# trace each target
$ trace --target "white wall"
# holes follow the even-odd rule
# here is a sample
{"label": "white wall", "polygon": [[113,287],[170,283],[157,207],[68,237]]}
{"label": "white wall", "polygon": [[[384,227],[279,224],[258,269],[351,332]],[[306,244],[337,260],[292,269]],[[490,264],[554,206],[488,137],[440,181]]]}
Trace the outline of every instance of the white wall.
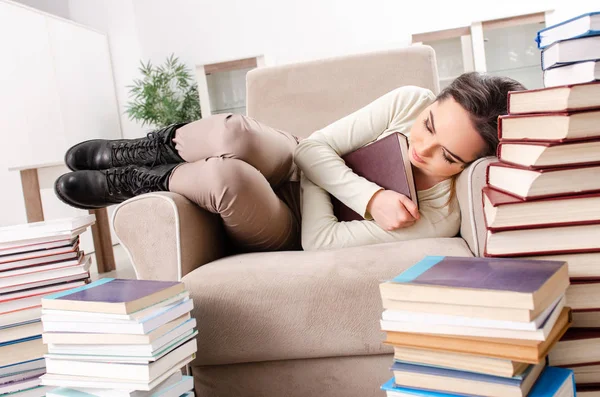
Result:
{"label": "white wall", "polygon": [[[89,1],[69,0],[71,19],[108,33],[112,51],[114,70],[121,113],[124,114],[127,92],[125,88],[137,74],[139,58],[161,64],[169,54],[173,53],[189,65],[192,71],[197,64],[214,63],[264,54],[266,66],[297,62],[361,52],[380,50],[410,45],[410,34],[470,25],[473,21],[494,19],[555,9],[548,19],[550,23],[595,9],[596,3],[590,0],[578,0],[566,2],[562,0],[506,0],[501,2],[462,0],[450,1],[444,0],[404,1],[394,0],[306,0],[301,2],[289,0],[123,0]],[[121,117],[125,137],[141,136],[146,129]]]}
{"label": "white wall", "polygon": [[13,0],[24,5],[64,18],[70,18],[69,7],[69,0]]}

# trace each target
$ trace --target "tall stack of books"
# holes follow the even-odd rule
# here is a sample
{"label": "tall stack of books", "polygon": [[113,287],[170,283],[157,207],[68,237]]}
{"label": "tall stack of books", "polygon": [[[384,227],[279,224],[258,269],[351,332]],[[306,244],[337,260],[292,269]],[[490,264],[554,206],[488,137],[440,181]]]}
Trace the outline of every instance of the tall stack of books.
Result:
{"label": "tall stack of books", "polygon": [[600,54],[600,13],[590,13],[538,32],[538,42],[542,49],[542,67],[547,88],[509,93],[508,114],[499,118],[499,162],[490,165],[487,171],[488,186],[483,189],[484,213],[488,230],[485,254],[491,257],[528,257],[532,259],[559,260],[568,262],[571,285],[567,292],[567,303],[573,310],[574,324],[550,356],[550,364],[574,368],[578,390],[594,388],[600,394],[600,275],[600,84],[597,73],[585,73],[585,65],[593,64],[597,71]]}
{"label": "tall stack of books", "polygon": [[42,306],[43,342],[47,345],[46,364],[46,374],[42,376],[42,385],[59,387],[48,396],[60,397],[88,395],[106,397],[166,397],[193,396],[193,381],[191,377],[182,375],[181,369],[195,358],[196,348],[196,321],[190,315],[193,303],[183,283],[142,280],[130,280],[106,278],[72,290],[43,297]]}
{"label": "tall stack of books", "polygon": [[385,343],[394,346],[394,362],[391,368],[394,377],[381,387],[391,396],[484,396],[489,397],[522,396],[575,396],[575,388],[572,370],[546,366],[546,356],[555,343],[565,334],[571,322],[571,309],[565,306],[565,293],[569,284],[567,262],[510,259],[428,256],[393,279],[379,285],[384,309],[380,326],[386,333]]}
{"label": "tall stack of books", "polygon": [[85,285],[89,280],[89,271],[90,261],[79,248],[79,235],[95,222],[95,217],[91,215],[80,217],[27,224],[0,228],[0,395],[8,393],[15,397],[33,397],[44,396],[48,388],[41,386],[40,376],[46,371],[43,357],[45,350],[41,337],[42,332],[41,315],[41,300],[46,295]]}

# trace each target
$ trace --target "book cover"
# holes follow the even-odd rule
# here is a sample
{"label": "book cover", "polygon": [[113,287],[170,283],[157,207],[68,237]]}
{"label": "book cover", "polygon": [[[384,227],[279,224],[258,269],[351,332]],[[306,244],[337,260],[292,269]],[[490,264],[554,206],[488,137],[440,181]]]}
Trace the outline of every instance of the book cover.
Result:
{"label": "book cover", "polygon": [[[597,149],[600,147],[600,139],[596,136],[592,139],[584,139],[552,141],[529,141],[501,140],[497,149],[497,156],[502,162],[520,167],[525,169],[536,170],[551,168],[564,168],[585,166],[596,165],[600,165],[600,156]],[[503,147],[513,145],[522,145],[526,147],[530,147],[549,148],[558,147],[567,151],[572,147],[575,152],[570,156],[574,159],[567,161],[563,159],[564,163],[560,163],[540,165],[526,165],[525,159],[516,157],[517,161],[522,161],[522,164],[510,160],[503,155]],[[581,161],[581,159],[587,157],[587,160]]]}
{"label": "book cover", "polygon": [[539,49],[544,49],[557,41],[584,37],[596,35],[600,35],[600,30],[595,29],[595,22],[600,16],[600,12],[589,12],[569,19],[545,28],[537,32],[535,40]]}
{"label": "book cover", "polygon": [[[356,174],[378,185],[387,190],[393,190],[406,196],[418,205],[414,179],[410,162],[408,158],[408,152],[404,152],[403,146],[408,149],[408,140],[403,134],[396,132],[341,157],[346,164]],[[363,216],[358,214],[331,195],[334,212],[339,221],[364,220]]]}
{"label": "book cover", "polygon": [[[505,206],[518,205],[522,204],[529,205],[533,203],[544,202],[569,202],[575,209],[580,203],[584,203],[591,199],[600,198],[600,192],[591,194],[584,194],[567,196],[551,197],[540,199],[528,200],[524,200],[490,186],[484,186],[482,189],[482,202],[483,206],[490,205],[495,208]],[[600,218],[566,222],[557,222],[549,218],[547,223],[526,223],[510,226],[500,226],[498,227],[490,226],[490,221],[487,217],[487,211],[484,210],[484,220],[488,231],[494,232],[525,229],[533,229],[549,227],[558,227],[578,225],[587,225],[600,223]]]}
{"label": "book cover", "polygon": [[[546,367],[528,394],[528,397],[549,397],[558,395],[564,385],[572,390],[570,393],[560,394],[562,396],[574,396],[575,382],[573,372],[568,369],[553,367]],[[457,394],[453,393],[451,394],[422,389],[416,389],[399,386],[395,384],[393,377],[381,386],[381,389],[387,392],[395,392],[404,395],[410,395],[426,397],[445,397],[468,396],[473,396],[475,395]]]}
{"label": "book cover", "polygon": [[600,58],[600,36],[593,35],[584,37],[558,41],[548,46],[541,51],[541,67],[544,71],[552,68],[583,61],[594,60]]}
{"label": "book cover", "polygon": [[43,221],[4,227],[0,227],[0,243],[9,243],[15,241],[47,237],[62,233],[69,232],[82,228],[90,226],[95,223],[95,215],[92,214],[78,217]]}
{"label": "book cover", "polygon": [[177,282],[105,278],[75,289],[47,296],[42,299],[42,308],[47,309],[55,309],[93,311],[128,314],[142,308],[172,297],[184,291],[185,287],[183,283]]}
{"label": "book cover", "polygon": [[[570,122],[575,119],[585,122],[593,121],[600,118],[600,111],[597,109],[578,110],[551,112],[500,115],[498,119],[498,136],[501,143],[524,143],[528,142],[537,143],[563,143],[572,142],[574,143],[600,139],[600,130],[594,128],[594,130],[581,132],[582,136],[578,137],[551,139],[530,138],[526,136],[522,136],[517,139],[505,137],[504,131],[508,123],[517,123],[517,127],[523,127],[517,129],[522,135],[543,133],[543,131],[532,129],[530,123],[536,120],[540,120],[544,121],[553,120],[561,122],[561,127],[565,121]],[[566,132],[573,134],[569,129],[574,127],[570,126],[564,126]],[[523,123],[528,123],[523,126],[519,125]],[[551,87],[546,90],[551,90]],[[542,91],[542,88],[537,91]],[[537,90],[530,90],[535,92]]]}
{"label": "book cover", "polygon": [[592,185],[582,186],[581,190],[575,191],[566,191],[540,195],[530,196],[521,196],[506,190],[490,183],[490,170],[495,167],[502,168],[507,168],[529,173],[545,174],[558,173],[568,171],[588,170],[595,171],[594,169],[600,170],[600,165],[573,166],[554,168],[544,168],[535,170],[531,170],[518,166],[501,162],[494,162],[489,164],[488,164],[486,172],[486,184],[490,185],[495,189],[521,199],[524,201],[544,199],[554,197],[570,196],[576,194],[590,194],[600,192],[600,189]]}
{"label": "book cover", "polygon": [[394,362],[390,370],[395,371],[409,372],[441,377],[460,379],[471,381],[486,383],[498,384],[510,386],[520,387],[524,380],[531,372],[534,366],[530,366],[524,373],[522,377],[514,377],[510,378],[477,373],[437,367],[416,365],[398,362]]}
{"label": "book cover", "polygon": [[455,288],[465,288],[477,290],[487,290],[506,291],[522,293],[533,293],[537,291],[550,280],[550,278],[565,266],[567,262],[555,261],[546,261],[514,259],[480,258],[438,256],[428,256],[390,281],[394,283],[428,285]]}
{"label": "book cover", "polygon": [[[534,114],[545,114],[551,112],[560,112],[579,111],[596,110],[600,108],[600,98],[598,98],[596,93],[600,88],[600,81],[595,81],[590,83],[574,84],[555,87],[540,88],[521,91],[512,91],[508,93],[507,106],[509,115]],[[580,94],[587,94],[586,99],[581,103],[576,103],[572,99],[573,93]],[[525,103],[519,103],[521,110],[516,109],[514,102],[523,101],[529,97],[529,102]],[[542,107],[540,103],[551,102]]]}

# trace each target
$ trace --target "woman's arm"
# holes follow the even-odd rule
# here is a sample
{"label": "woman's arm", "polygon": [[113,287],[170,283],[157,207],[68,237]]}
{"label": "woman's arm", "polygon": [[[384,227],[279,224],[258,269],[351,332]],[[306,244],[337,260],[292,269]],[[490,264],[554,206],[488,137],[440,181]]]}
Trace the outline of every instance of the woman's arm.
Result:
{"label": "woman's arm", "polygon": [[302,243],[303,249],[309,251],[313,250],[332,249],[423,238],[446,237],[456,236],[460,227],[460,215],[457,203],[454,201],[448,205],[444,205],[449,195],[449,189],[435,198],[422,200],[420,212],[422,216],[412,226],[392,231],[385,231],[376,222],[367,220],[347,222],[338,222],[333,213],[333,206],[326,191],[309,180],[303,174],[302,179],[302,204],[303,208],[302,219]]}
{"label": "woman's arm", "polygon": [[395,89],[355,112],[314,133],[306,139],[301,141],[295,151],[295,161],[308,179],[332,194],[354,211],[371,219],[366,210],[367,205],[371,198],[381,187],[355,174],[340,157],[375,140],[384,132],[409,128],[413,121],[423,109],[433,102],[434,96],[428,89],[412,86],[406,86]]}

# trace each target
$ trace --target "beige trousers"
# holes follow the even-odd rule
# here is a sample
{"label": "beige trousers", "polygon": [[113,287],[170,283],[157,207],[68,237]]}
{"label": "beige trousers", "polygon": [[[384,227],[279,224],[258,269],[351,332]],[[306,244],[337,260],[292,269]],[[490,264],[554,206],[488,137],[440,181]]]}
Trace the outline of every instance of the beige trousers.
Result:
{"label": "beige trousers", "polygon": [[175,169],[170,177],[169,190],[184,196],[206,210],[220,215],[231,241],[239,248],[246,251],[300,250],[300,212],[298,195],[299,189],[298,183],[293,180],[297,170],[293,160],[293,153],[298,141],[293,135],[264,125],[249,117],[235,114],[221,114],[208,117],[188,124],[178,129],[173,140],[180,155],[186,162]]}

